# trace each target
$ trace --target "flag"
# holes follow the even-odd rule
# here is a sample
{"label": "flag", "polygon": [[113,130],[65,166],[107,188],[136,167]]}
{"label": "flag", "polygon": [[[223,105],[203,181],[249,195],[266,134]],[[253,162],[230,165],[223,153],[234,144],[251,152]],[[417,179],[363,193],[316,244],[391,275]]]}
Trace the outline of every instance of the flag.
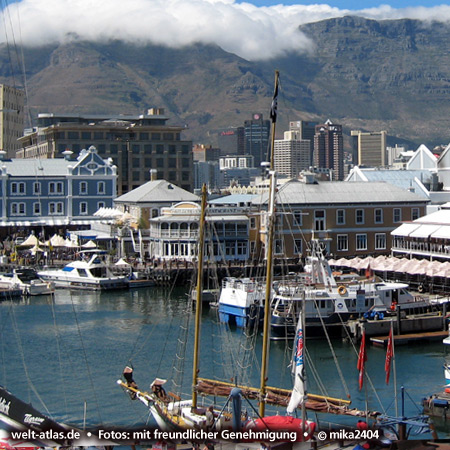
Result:
{"label": "flag", "polygon": [[278,98],[278,79],[277,77],[275,88],[271,105],[270,116],[272,123],[275,123],[277,118]]}
{"label": "flag", "polygon": [[393,331],[391,326],[387,347],[385,364],[386,380],[386,384],[389,384],[390,373],[391,367],[391,362],[393,358],[394,349],[393,344]]}
{"label": "flag", "polygon": [[363,385],[364,375],[364,369],[365,363],[367,360],[367,358],[365,346],[365,332],[364,330],[362,337],[359,353],[358,355],[357,368],[359,371],[359,389],[361,390]]}

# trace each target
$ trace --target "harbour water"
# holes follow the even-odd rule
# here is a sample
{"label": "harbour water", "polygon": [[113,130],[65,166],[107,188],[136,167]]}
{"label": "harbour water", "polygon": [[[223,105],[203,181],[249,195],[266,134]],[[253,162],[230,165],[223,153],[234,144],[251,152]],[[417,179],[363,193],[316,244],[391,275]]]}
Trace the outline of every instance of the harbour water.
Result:
{"label": "harbour water", "polygon": [[[174,376],[172,369],[180,335],[179,330],[186,317],[187,291],[183,289],[142,288],[105,293],[58,290],[54,296],[35,297],[20,301],[5,301],[0,303],[1,348],[1,368],[0,383],[14,394],[56,420],[79,426],[83,425],[131,427],[152,423],[142,403],[131,401],[116,383],[126,364],[133,364],[135,379],[140,387],[146,389],[155,377],[170,379]],[[368,359],[366,365],[368,377],[362,390],[358,389],[357,350],[349,343],[334,339],[332,351],[326,339],[307,341],[306,348],[315,370],[308,369],[308,388],[309,392],[343,398],[351,397],[351,408],[365,409],[366,403],[370,409],[395,415],[393,373],[389,385],[385,384],[385,349],[369,346],[367,350]],[[398,347],[395,358],[398,392],[403,385],[406,389],[405,412],[407,416],[419,414],[421,399],[442,389],[444,378],[442,365],[445,355],[444,344],[437,342]],[[231,366],[231,353],[239,354],[238,347],[249,342],[239,330],[224,331],[224,326],[217,327],[215,310],[204,309],[203,317],[200,376],[210,378],[228,376],[230,382],[234,372]],[[285,341],[271,342],[268,385],[289,388],[291,384],[289,362],[291,350]],[[256,386],[260,383],[258,371],[261,337],[257,335],[255,354],[245,359],[238,382]],[[187,375],[183,381],[183,392],[189,392],[191,373],[191,352],[188,348],[184,366]],[[450,428],[442,421],[437,421],[439,437],[450,438]],[[354,416],[344,419],[349,424],[356,423]],[[190,340],[192,336],[192,325],[187,334]],[[336,423],[342,423],[342,418],[336,417]]]}

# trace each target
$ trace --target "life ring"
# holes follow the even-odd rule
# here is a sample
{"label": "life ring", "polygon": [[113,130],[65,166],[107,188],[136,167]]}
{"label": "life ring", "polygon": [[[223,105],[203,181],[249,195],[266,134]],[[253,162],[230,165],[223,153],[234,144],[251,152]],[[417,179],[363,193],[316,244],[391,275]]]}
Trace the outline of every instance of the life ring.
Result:
{"label": "life ring", "polygon": [[423,293],[424,289],[423,285],[421,285],[423,284],[419,285],[418,290],[419,293]]}
{"label": "life ring", "polygon": [[395,311],[397,306],[397,303],[398,302],[394,301],[392,302],[390,307],[391,311]]}
{"label": "life ring", "polygon": [[339,286],[337,290],[339,295],[343,296],[346,295],[347,291],[346,287],[342,285],[340,286]]}

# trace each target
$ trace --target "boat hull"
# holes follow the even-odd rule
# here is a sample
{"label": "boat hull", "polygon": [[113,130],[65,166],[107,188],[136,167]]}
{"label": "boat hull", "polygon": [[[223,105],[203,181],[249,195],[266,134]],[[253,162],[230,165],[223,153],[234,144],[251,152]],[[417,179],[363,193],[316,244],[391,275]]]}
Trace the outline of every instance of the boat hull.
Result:
{"label": "boat hull", "polygon": [[62,272],[55,271],[54,274],[47,272],[40,272],[39,274],[45,281],[53,282],[56,288],[65,288],[87,290],[103,290],[124,289],[129,287],[129,283],[125,277],[99,278],[98,279],[82,278],[66,276]]}

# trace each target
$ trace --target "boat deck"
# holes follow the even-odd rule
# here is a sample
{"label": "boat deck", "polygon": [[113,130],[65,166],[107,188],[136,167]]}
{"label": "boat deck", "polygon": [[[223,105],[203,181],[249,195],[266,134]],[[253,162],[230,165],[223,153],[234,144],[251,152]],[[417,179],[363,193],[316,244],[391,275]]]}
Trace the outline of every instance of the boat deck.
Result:
{"label": "boat deck", "polygon": [[[430,341],[441,341],[448,336],[448,331],[430,331],[428,332],[414,333],[398,335],[394,335],[394,339],[395,345],[406,345],[413,342]],[[370,340],[373,345],[382,346],[386,346],[389,338],[388,336],[379,336],[375,337],[371,337]]]}

